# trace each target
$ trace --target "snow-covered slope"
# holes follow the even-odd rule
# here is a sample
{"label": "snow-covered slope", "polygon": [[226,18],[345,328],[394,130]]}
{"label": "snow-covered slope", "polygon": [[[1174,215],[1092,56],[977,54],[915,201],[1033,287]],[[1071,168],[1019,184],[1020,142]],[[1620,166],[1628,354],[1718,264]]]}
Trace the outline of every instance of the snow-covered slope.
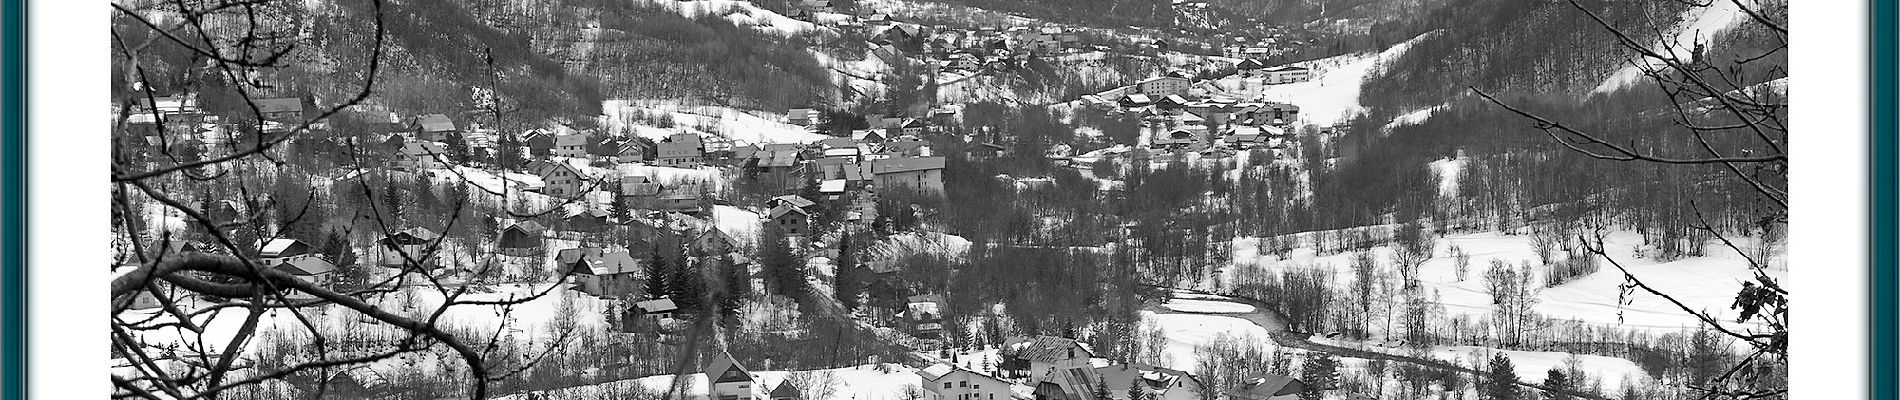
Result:
{"label": "snow-covered slope", "polygon": [[[1740,23],[1748,18],[1734,1],[1712,1],[1708,7],[1692,7],[1684,12],[1680,23],[1672,30],[1667,39],[1660,39],[1650,48],[1654,51],[1687,61],[1695,56],[1691,53],[1698,43],[1706,43],[1714,36]],[[1636,64],[1629,64],[1615,71],[1594,89],[1592,93],[1605,93],[1637,83],[1643,75],[1643,68]],[[1662,65],[1659,61],[1651,59],[1642,59],[1634,61],[1649,66]]]}
{"label": "snow-covered slope", "polygon": [[[610,132],[630,134],[657,140],[681,131],[702,133],[746,143],[805,143],[825,139],[825,135],[812,132],[804,127],[785,123],[783,115],[758,112],[749,112],[720,106],[687,106],[671,100],[609,100],[603,102],[604,121]],[[673,120],[674,128],[659,128],[632,118],[636,113],[655,118],[663,115]]]}
{"label": "snow-covered slope", "polygon": [[1320,125],[1331,125],[1343,121],[1363,109],[1359,100],[1362,83],[1366,75],[1380,63],[1395,59],[1406,52],[1413,43],[1439,32],[1434,30],[1376,53],[1349,54],[1295,64],[1313,69],[1313,75],[1310,81],[1272,85],[1262,84],[1259,78],[1245,78],[1235,75],[1219,79],[1216,84],[1233,95],[1244,98],[1258,98],[1270,101],[1289,103],[1300,107],[1300,117],[1308,123]]}
{"label": "snow-covered slope", "polygon": [[716,16],[721,17],[740,27],[750,27],[757,31],[782,37],[791,37],[813,31],[835,34],[828,28],[788,17],[759,7],[749,1],[737,0],[699,0],[689,1],[667,0],[643,0],[644,3],[675,11],[685,17]]}
{"label": "snow-covered slope", "polygon": [[[1542,315],[1619,328],[1663,333],[1698,327],[1699,321],[1667,300],[1638,290],[1629,294],[1619,306],[1624,276],[1614,267],[1604,262],[1598,272],[1553,287],[1542,289],[1534,310]],[[1713,244],[1709,256],[1662,262],[1635,256],[1635,250],[1642,240],[1635,232],[1615,232],[1608,236],[1606,247],[1612,256],[1638,278],[1692,308],[1705,311],[1719,320],[1733,321],[1737,314],[1728,308],[1743,281],[1749,280],[1753,273],[1741,256]],[[1487,319],[1493,310],[1493,302],[1485,288],[1483,275],[1493,259],[1515,264],[1526,261],[1537,263],[1528,235],[1505,235],[1496,231],[1446,236],[1438,240],[1434,258],[1421,265],[1418,276],[1428,293],[1437,293],[1448,314]],[[1317,257],[1309,246],[1293,250],[1287,259],[1258,254],[1255,238],[1235,240],[1236,268],[1262,268],[1273,271],[1291,268],[1332,268],[1338,272],[1338,285],[1350,285],[1350,252]],[[1455,244],[1472,256],[1471,268],[1461,280],[1448,249]],[[1379,246],[1371,251],[1383,268],[1390,268],[1391,246]],[[1768,270],[1769,276],[1784,280],[1787,274],[1785,265]],[[1756,326],[1729,323],[1745,330]]]}

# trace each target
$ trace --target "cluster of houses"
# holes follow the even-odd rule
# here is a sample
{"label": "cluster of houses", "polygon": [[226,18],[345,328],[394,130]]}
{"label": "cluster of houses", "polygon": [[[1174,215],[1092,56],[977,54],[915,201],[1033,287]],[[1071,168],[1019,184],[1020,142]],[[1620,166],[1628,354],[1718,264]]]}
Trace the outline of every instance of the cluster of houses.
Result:
{"label": "cluster of houses", "polygon": [[[1158,150],[1198,152],[1206,156],[1222,157],[1253,149],[1269,149],[1278,157],[1287,152],[1294,123],[1298,120],[1300,107],[1286,103],[1236,99],[1196,84],[1183,72],[1176,70],[1164,75],[1145,79],[1132,85],[1082,97],[1083,102],[1097,109],[1118,113],[1131,113],[1141,117],[1143,132],[1150,148]],[[1299,74],[1274,79],[1306,79],[1304,67],[1283,67],[1289,71],[1298,70]]]}
{"label": "cluster of houses", "polygon": [[1056,26],[1027,27],[942,28],[893,20],[888,14],[874,13],[865,16],[841,15],[837,18],[817,18],[821,14],[837,12],[830,0],[794,0],[785,15],[796,19],[829,24],[843,31],[860,34],[870,39],[868,44],[873,54],[893,63],[902,57],[905,49],[929,55],[932,62],[946,70],[978,70],[985,66],[1002,65],[1011,61],[1023,61],[1032,56],[1050,56],[1081,48],[1080,36],[1072,29]]}
{"label": "cluster of houses", "polygon": [[[202,107],[195,92],[168,96],[149,95],[135,98],[133,103],[123,114],[125,140],[132,140],[155,149],[172,150],[188,146],[204,151],[207,157],[229,153],[245,143],[236,140],[240,131],[267,135],[284,133],[308,123],[315,110],[315,102],[312,96],[257,98],[251,101],[257,111],[253,114],[248,107],[241,114],[246,122],[240,123],[240,118],[230,118],[212,113]],[[308,126],[313,129],[323,129],[328,124],[317,122]]]}
{"label": "cluster of houses", "polygon": [[[1004,361],[991,373],[946,363],[933,365],[919,371],[928,400],[972,400],[1011,399],[1013,385],[1030,386],[1035,400],[1096,400],[1097,393],[1106,392],[1115,400],[1129,400],[1137,387],[1146,399],[1171,400],[1191,400],[1203,398],[1203,382],[1188,372],[1142,364],[1122,363],[1097,357],[1088,345],[1074,339],[1050,336],[1025,336],[1007,339],[997,354]],[[1291,400],[1307,389],[1307,385],[1294,377],[1263,373],[1243,379],[1241,386],[1227,390],[1224,397],[1247,400]]]}
{"label": "cluster of houses", "polygon": [[1078,50],[1082,47],[1079,35],[1067,28],[1052,26],[1028,27],[961,29],[944,29],[930,36],[922,48],[923,54],[929,57],[927,62],[941,71],[979,71],[989,68],[998,68],[1021,65],[1033,57],[1047,57]]}

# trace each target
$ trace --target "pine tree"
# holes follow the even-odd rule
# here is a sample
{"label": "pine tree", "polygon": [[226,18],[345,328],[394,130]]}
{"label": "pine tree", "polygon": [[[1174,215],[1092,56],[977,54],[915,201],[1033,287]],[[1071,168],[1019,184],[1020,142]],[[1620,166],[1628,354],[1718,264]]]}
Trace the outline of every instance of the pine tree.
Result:
{"label": "pine tree", "polygon": [[769,226],[762,230],[761,238],[758,244],[758,255],[766,280],[769,291],[776,294],[794,296],[801,293],[806,286],[805,273],[788,247],[781,231]]}
{"label": "pine tree", "polygon": [[725,293],[721,303],[722,311],[729,316],[737,316],[739,311],[744,305],[751,293],[749,274],[744,266],[735,265],[729,256],[719,256],[716,261],[725,273]]}
{"label": "pine tree", "polygon": [[856,310],[860,305],[860,297],[864,290],[863,274],[857,262],[851,235],[847,232],[842,234],[839,240],[839,255],[835,269],[834,296],[848,309]]}
{"label": "pine tree", "polygon": [[444,145],[447,149],[448,154],[444,155],[450,162],[460,165],[466,165],[470,158],[469,149],[466,139],[463,134],[455,131],[451,131],[446,135]]}
{"label": "pine tree", "polygon": [[666,296],[670,294],[668,284],[671,280],[668,275],[669,271],[666,260],[657,248],[650,254],[648,261],[645,266],[646,280],[643,290],[646,297],[652,299]]}
{"label": "pine tree", "polygon": [[433,210],[439,210],[442,206],[440,197],[435,190],[436,186],[426,173],[417,173],[414,189],[415,193],[415,204],[417,208],[422,213],[413,213],[412,216],[419,217],[436,214]]}
{"label": "pine tree", "polygon": [[1324,391],[1337,388],[1339,382],[1338,361],[1333,355],[1325,353],[1310,353],[1301,367],[1301,381],[1306,382],[1306,390],[1300,393],[1299,397],[1304,400],[1317,400],[1324,397]]}
{"label": "pine tree", "polygon": [[1481,398],[1487,400],[1518,400],[1520,396],[1517,377],[1514,364],[1504,352],[1495,353],[1485,374],[1485,381]]}
{"label": "pine tree", "polygon": [[[669,273],[671,280],[669,286],[672,291],[672,298],[677,307],[683,310],[702,310],[705,305],[706,285],[704,274],[682,265]],[[673,262],[669,262],[670,265],[677,264]]]}
{"label": "pine tree", "polygon": [[630,201],[621,185],[609,185],[613,187],[611,205],[613,216],[619,224],[629,224],[633,219],[634,215],[632,202]]}
{"label": "pine tree", "polygon": [[1106,384],[1105,378],[1098,377],[1098,381],[1096,385],[1096,389],[1093,395],[1093,400],[1114,400],[1111,393]]}
{"label": "pine tree", "polygon": [[1547,372],[1544,384],[1548,389],[1545,399],[1550,400],[1570,400],[1573,398],[1568,392],[1575,390],[1577,386],[1573,380],[1562,371],[1562,367],[1554,367]]}
{"label": "pine tree", "polygon": [[1150,396],[1143,379],[1138,378],[1132,380],[1127,395],[1128,400],[1150,400]]}
{"label": "pine tree", "polygon": [[401,217],[404,209],[404,204],[403,197],[394,179],[385,179],[385,188],[380,195],[384,212],[390,220],[385,223],[394,226],[400,226]]}

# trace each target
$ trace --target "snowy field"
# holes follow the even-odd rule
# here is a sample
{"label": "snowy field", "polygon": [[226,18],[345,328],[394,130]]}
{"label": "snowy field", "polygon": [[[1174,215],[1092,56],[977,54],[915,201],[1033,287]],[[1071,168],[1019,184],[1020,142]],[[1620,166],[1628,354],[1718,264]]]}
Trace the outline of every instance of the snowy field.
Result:
{"label": "snowy field", "polygon": [[[605,114],[605,124],[611,132],[628,133],[658,141],[669,135],[685,131],[701,133],[745,143],[807,143],[824,139],[825,135],[809,131],[804,127],[786,123],[784,114],[743,111],[726,107],[710,106],[686,106],[671,100],[605,100],[602,107]],[[632,121],[630,117],[636,111],[652,116],[666,115],[674,121],[675,127],[668,129],[659,128]]]}
{"label": "snowy field", "polygon": [[[1609,254],[1647,284],[1673,296],[1693,309],[1704,310],[1720,320],[1733,321],[1737,314],[1728,308],[1742,283],[1754,274],[1743,258],[1718,244],[1711,244],[1709,256],[1662,262],[1637,257],[1634,252],[1641,239],[1635,232],[1615,232],[1607,238]],[[1626,304],[1619,305],[1620,286],[1625,282],[1620,271],[1605,262],[1597,272],[1541,291],[1535,310],[1543,316],[1659,333],[1673,332],[1698,326],[1698,321],[1665,299],[1639,291],[1630,294]],[[1528,235],[1505,235],[1496,231],[1451,235],[1436,241],[1435,257],[1420,266],[1419,278],[1428,292],[1437,293],[1449,314],[1488,318],[1494,307],[1484,287],[1483,273],[1493,259],[1515,264],[1526,261],[1537,264]],[[1234,242],[1236,268],[1261,268],[1272,271],[1294,268],[1332,268],[1338,273],[1337,285],[1350,285],[1350,253],[1317,256],[1309,246],[1290,251],[1289,260],[1257,253],[1257,239],[1248,238]],[[1471,268],[1462,280],[1457,276],[1455,262],[1448,249],[1455,244],[1472,256]],[[1391,246],[1379,246],[1371,251],[1383,268],[1390,268]],[[1772,278],[1785,279],[1787,272],[1785,265],[1767,271]]]}
{"label": "snowy field", "polygon": [[1246,313],[1255,311],[1255,306],[1246,304],[1213,300],[1177,299],[1172,299],[1161,306],[1171,311],[1191,313]]}
{"label": "snowy field", "polygon": [[1206,313],[1233,314],[1254,312],[1255,308],[1251,305],[1225,300],[1222,296],[1190,293],[1176,291],[1168,301],[1159,307],[1167,312],[1144,310],[1140,312],[1144,325],[1158,328],[1166,340],[1164,359],[1168,365],[1161,366],[1195,373],[1194,347],[1213,341],[1220,334],[1256,341],[1270,347],[1274,345],[1266,328],[1247,319],[1235,316],[1201,314]]}

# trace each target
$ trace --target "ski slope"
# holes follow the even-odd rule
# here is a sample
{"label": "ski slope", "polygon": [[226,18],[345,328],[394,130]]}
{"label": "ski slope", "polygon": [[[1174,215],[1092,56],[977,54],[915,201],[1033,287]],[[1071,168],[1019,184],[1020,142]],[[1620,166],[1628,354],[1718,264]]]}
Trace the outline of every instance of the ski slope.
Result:
{"label": "ski slope", "polygon": [[1425,33],[1377,53],[1363,53],[1342,55],[1313,61],[1293,64],[1313,69],[1313,76],[1309,81],[1269,85],[1263,84],[1259,78],[1243,78],[1238,75],[1232,75],[1215,81],[1218,87],[1240,97],[1293,104],[1300,107],[1300,118],[1307,123],[1325,126],[1347,121],[1352,115],[1364,110],[1359,98],[1364,78],[1381,63],[1395,59],[1405,53],[1411,45],[1440,31]]}
{"label": "ski slope", "polygon": [[[1678,25],[1666,33],[1668,38],[1657,37],[1650,50],[1684,61],[1692,61],[1694,57],[1693,51],[1698,43],[1707,43],[1715,36],[1741,23],[1749,18],[1734,1],[1712,1],[1707,7],[1692,7],[1684,12]],[[1659,60],[1644,58],[1632,61],[1614,72],[1593,89],[1591,93],[1606,93],[1635,84],[1643,78],[1644,67],[1654,68],[1664,64]],[[1752,4],[1754,0],[1743,0]]]}

